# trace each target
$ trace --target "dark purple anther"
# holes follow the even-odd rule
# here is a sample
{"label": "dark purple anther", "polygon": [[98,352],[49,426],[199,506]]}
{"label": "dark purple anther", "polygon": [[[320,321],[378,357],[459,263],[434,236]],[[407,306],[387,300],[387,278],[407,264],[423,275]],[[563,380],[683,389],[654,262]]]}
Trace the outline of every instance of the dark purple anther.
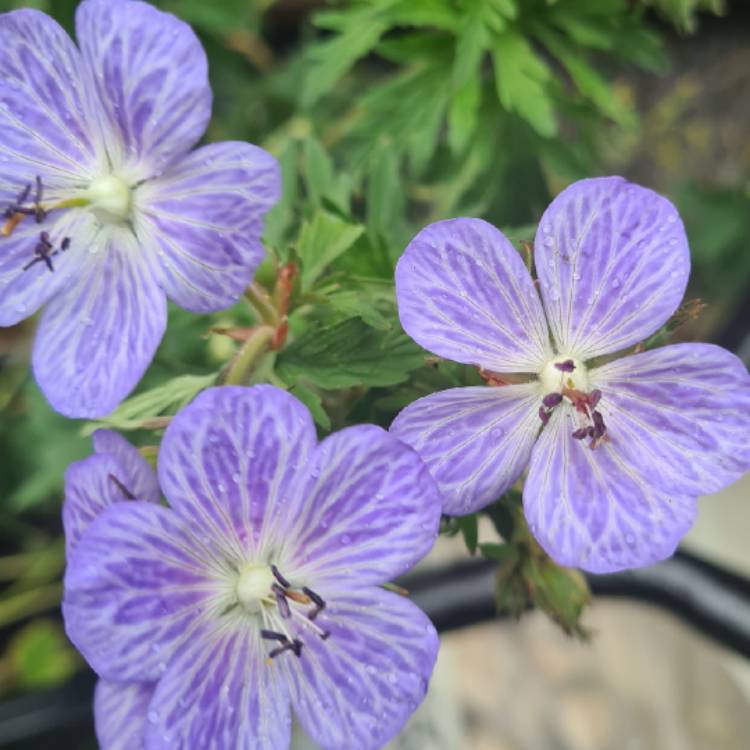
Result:
{"label": "dark purple anther", "polygon": [[589,436],[589,429],[591,429],[587,426],[578,429],[573,432],[572,437],[577,440],[581,440]]}
{"label": "dark purple anther", "polygon": [[290,588],[291,586],[290,582],[282,575],[275,564],[271,564],[271,572],[278,582],[283,588]]}
{"label": "dark purple anther", "polygon": [[114,474],[108,474],[108,479],[113,482],[122,493],[126,499],[131,500],[135,500],[135,496]]}
{"label": "dark purple anther", "polygon": [[589,397],[589,405],[593,410],[599,402],[601,398],[602,394],[600,390],[595,389],[590,392]]}
{"label": "dark purple anther", "polygon": [[269,654],[269,658],[273,659],[279,655],[287,651],[293,651],[297,657],[300,657],[303,643],[296,639],[293,641],[286,640],[284,644],[272,650]]}
{"label": "dark purple anther", "polygon": [[62,240],[60,248],[63,252],[70,248],[71,239],[68,237],[66,237]]}
{"label": "dark purple anther", "polygon": [[284,634],[276,631],[261,629],[260,633],[262,638],[270,640],[278,641],[283,643],[288,642],[288,637]]}
{"label": "dark purple anther", "polygon": [[575,371],[575,365],[573,360],[569,359],[559,363],[555,363],[554,366],[557,369],[563,372],[567,372],[569,373]]}
{"label": "dark purple anther", "polygon": [[562,394],[558,393],[549,393],[541,400],[545,407],[549,408],[553,408],[562,402],[563,398]]}
{"label": "dark purple anther", "polygon": [[278,584],[274,583],[271,588],[275,595],[279,611],[282,618],[287,619],[291,616],[290,608],[284,590]]}
{"label": "dark purple anther", "polygon": [[539,415],[540,419],[545,426],[549,423],[549,414],[544,406],[539,406]]}
{"label": "dark purple anther", "polygon": [[606,426],[604,422],[603,418],[600,412],[594,410],[592,417],[594,424],[594,438],[600,438],[605,434],[606,430]]}
{"label": "dark purple anther", "polygon": [[313,608],[308,614],[307,616],[310,621],[314,620],[326,606],[326,603],[320,595],[307,587],[303,587],[301,591],[312,600],[315,606]]}

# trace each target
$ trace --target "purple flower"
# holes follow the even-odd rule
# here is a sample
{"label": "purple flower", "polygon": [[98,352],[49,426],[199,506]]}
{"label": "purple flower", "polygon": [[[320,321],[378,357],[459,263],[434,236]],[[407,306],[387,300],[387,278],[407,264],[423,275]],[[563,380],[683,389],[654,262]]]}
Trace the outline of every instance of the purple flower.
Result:
{"label": "purple flower", "polygon": [[[159,503],[160,492],[155,474],[137,450],[116,433],[99,429],[93,436],[95,454],[68,467],[65,478],[65,502],[63,508],[63,519],[66,535],[66,552],[69,560],[85,529],[108,507],[137,498],[148,502]],[[154,683],[126,683],[99,679],[96,689],[94,705],[95,727],[100,746],[105,750],[141,750],[149,704],[155,687]]]}
{"label": "purple flower", "polygon": [[543,214],[533,248],[543,307],[533,280],[512,244],[494,227],[478,219],[458,219],[431,224],[413,239],[397,266],[396,284],[402,326],[420,345],[441,356],[498,373],[529,373],[512,385],[450,389],[418,400],[398,415],[391,431],[419,452],[444,494],[444,512],[458,515],[472,512],[499,498],[529,466],[522,500],[530,528],[546,551],[558,562],[600,573],[647,564],[668,557],[694,520],[698,495],[717,491],[750,469],[750,377],[741,361],[727,351],[709,344],[679,344],[603,362],[596,358],[620,352],[643,340],[668,320],[682,300],[689,272],[689,247],[677,210],[664,197],[615,177],[579,181],[562,192]]}
{"label": "purple flower", "polygon": [[[129,714],[141,715],[146,705],[145,747],[149,749],[288,748],[292,709],[310,736],[324,748],[379,748],[399,730],[424,696],[437,651],[437,635],[427,617],[411,602],[378,586],[408,569],[431,548],[439,529],[440,501],[437,489],[415,452],[378,427],[364,425],[348,428],[317,444],[314,426],[307,410],[291,396],[271,386],[213,388],[206,391],[172,420],[159,452],[158,478],[171,508],[152,502],[153,497],[113,502],[83,529],[77,523],[93,515],[86,509],[66,511],[66,533],[77,540],[66,571],[63,609],[68,635],[104,681],[97,693],[99,737],[115,737]],[[92,492],[84,488],[76,494],[69,476],[67,505]],[[110,715],[119,689],[128,703]]]}
{"label": "purple flower", "polygon": [[139,380],[153,356],[165,329],[167,297],[188,310],[203,312],[226,308],[237,300],[264,255],[260,239],[263,216],[279,196],[280,180],[276,161],[263,150],[245,143],[216,143],[190,151],[204,133],[210,117],[211,97],[205,53],[188,25],[144,3],[127,0],[87,0],[79,5],[76,17],[78,48],[52,18],[29,8],[0,15],[0,212],[0,326],[13,325],[44,307],[33,351],[34,375],[51,404],[68,417],[99,417],[111,412]]}

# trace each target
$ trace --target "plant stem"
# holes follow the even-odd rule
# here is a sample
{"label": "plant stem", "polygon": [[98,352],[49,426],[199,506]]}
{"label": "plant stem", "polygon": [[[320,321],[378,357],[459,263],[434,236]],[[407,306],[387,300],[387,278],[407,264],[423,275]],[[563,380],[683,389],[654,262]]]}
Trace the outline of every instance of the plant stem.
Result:
{"label": "plant stem", "polygon": [[273,301],[266,289],[256,282],[252,282],[245,292],[245,296],[254,311],[259,318],[259,322],[267,324],[275,328],[279,322],[279,314],[273,303]]}
{"label": "plant stem", "polygon": [[243,385],[247,383],[259,357],[265,353],[268,348],[276,330],[268,325],[263,325],[254,330],[239,350],[227,368],[222,379],[225,385]]}

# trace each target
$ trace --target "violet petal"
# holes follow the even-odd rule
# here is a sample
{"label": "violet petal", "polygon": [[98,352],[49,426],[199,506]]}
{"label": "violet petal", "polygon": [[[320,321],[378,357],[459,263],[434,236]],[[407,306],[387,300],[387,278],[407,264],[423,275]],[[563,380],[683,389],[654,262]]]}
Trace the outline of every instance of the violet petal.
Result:
{"label": "violet petal", "polygon": [[505,236],[490,224],[478,219],[455,219],[435,223],[422,230],[408,245],[396,268],[396,289],[401,323],[408,334],[424,348],[441,356],[462,363],[478,365],[495,372],[537,372],[552,355],[544,313],[534,284],[519,254]]}
{"label": "violet petal", "polygon": [[494,501],[516,481],[528,462],[531,449],[540,428],[538,408],[540,393],[538,383],[497,387],[462,387],[434,393],[409,405],[396,418],[391,427],[392,433],[416,450],[437,482],[443,497],[443,511],[454,516],[472,512]]}
{"label": "violet petal", "polygon": [[549,324],[559,351],[584,359],[621,350],[644,339],[665,323],[677,308],[685,291],[690,265],[688,245],[683,226],[675,207],[666,199],[652,191],[630,183],[619,177],[579,180],[559,194],[543,214],[535,239],[535,262]]}
{"label": "violet petal", "polygon": [[154,683],[120,683],[101,679],[97,682],[94,698],[94,715],[96,735],[101,750],[141,750],[145,747],[144,734],[147,718],[148,709],[155,687]]}
{"label": "violet petal", "polygon": [[305,730],[316,743],[331,750],[377,750],[395,736],[424,697],[437,654],[438,636],[428,618],[410,600],[374,587],[337,595],[315,621],[331,633],[329,639],[307,639],[302,658],[287,661],[287,679],[297,717]]}

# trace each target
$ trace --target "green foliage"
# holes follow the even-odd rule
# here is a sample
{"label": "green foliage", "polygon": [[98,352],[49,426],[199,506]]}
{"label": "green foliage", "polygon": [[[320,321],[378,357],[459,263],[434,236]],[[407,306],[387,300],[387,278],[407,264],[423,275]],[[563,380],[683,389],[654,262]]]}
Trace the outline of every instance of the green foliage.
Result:
{"label": "green foliage", "polygon": [[[266,259],[258,271],[252,291],[232,309],[206,316],[171,308],[167,333],[155,360],[136,392],[107,419],[85,424],[68,422],[50,410],[27,375],[33,324],[0,333],[0,516],[3,537],[14,553],[0,559],[0,627],[25,627],[7,641],[0,672],[13,675],[13,688],[49,686],[67,678],[76,665],[55,623],[31,619],[58,606],[63,560],[59,514],[65,468],[91,451],[87,435],[99,425],[124,431],[153,456],[168,418],[203,389],[220,382],[251,341],[262,342],[238,377],[244,382],[270,382],[288,390],[308,406],[321,433],[366,420],[388,426],[398,411],[419,397],[444,389],[482,383],[476,369],[431,357],[408,338],[399,324],[393,285],[394,266],[409,239],[427,222],[457,215],[479,215],[504,228],[513,241],[533,240],[534,225],[550,196],[570,180],[618,169],[643,135],[631,82],[636,71],[665,72],[665,18],[682,34],[697,31],[701,13],[722,13],[722,0],[340,0],[314,12],[277,0],[164,0],[156,3],[192,23],[207,49],[214,92],[214,116],[206,139],[250,140],[272,150],[282,166],[283,195],[265,225]],[[481,513],[444,521],[443,532],[462,536],[468,552],[496,562],[497,608],[518,615],[533,605],[544,609],[569,633],[584,635],[579,619],[589,595],[579,573],[557,567],[534,542],[520,514],[520,495],[513,491]],[[722,187],[688,184],[673,192],[684,215],[693,252],[696,292],[713,302],[719,318],[744,297],[750,269],[745,239],[750,231],[747,184]],[[38,0],[33,3],[71,29],[77,0]],[[479,542],[479,520],[489,518],[503,542]],[[0,11],[32,3],[0,0]]]}

